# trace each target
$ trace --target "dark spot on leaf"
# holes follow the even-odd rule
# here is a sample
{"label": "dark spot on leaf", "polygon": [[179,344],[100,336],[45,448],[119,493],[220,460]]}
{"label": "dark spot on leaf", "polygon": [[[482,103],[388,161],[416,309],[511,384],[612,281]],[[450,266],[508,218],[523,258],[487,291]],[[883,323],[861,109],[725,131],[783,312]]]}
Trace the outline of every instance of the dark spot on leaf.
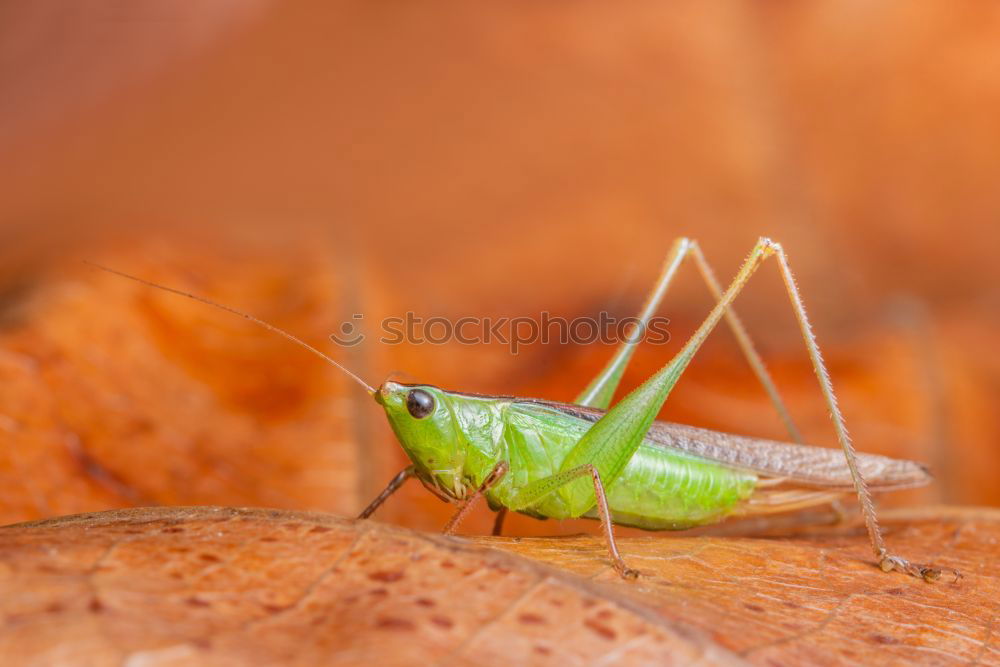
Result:
{"label": "dark spot on leaf", "polygon": [[423,597],[417,598],[415,602],[418,606],[430,608],[430,607],[434,607],[436,603],[432,600],[428,598]]}
{"label": "dark spot on leaf", "polygon": [[278,539],[278,538],[271,536],[263,536],[265,537],[261,537],[259,541],[264,542],[271,543],[280,541]]}
{"label": "dark spot on leaf", "polygon": [[264,604],[263,607],[264,610],[270,613],[279,613],[284,611],[290,607],[288,605],[268,604]]}
{"label": "dark spot on leaf", "polygon": [[393,617],[381,617],[376,620],[376,627],[380,629],[399,631],[411,631],[415,629],[415,625],[410,621],[406,619]]}
{"label": "dark spot on leaf", "polygon": [[759,605],[751,603],[744,603],[744,607],[749,610],[759,613],[765,612],[765,609]]}
{"label": "dark spot on leaf", "polygon": [[454,568],[455,564],[451,561],[449,560],[445,560],[441,562],[441,567],[447,569]]}
{"label": "dark spot on leaf", "polygon": [[443,628],[449,628],[453,627],[454,623],[451,619],[445,616],[438,615],[434,615],[430,617],[430,621],[436,625]]}
{"label": "dark spot on leaf", "polygon": [[398,581],[404,577],[403,572],[397,571],[377,571],[368,575],[368,578],[372,580],[387,583]]}
{"label": "dark spot on leaf", "polygon": [[308,531],[310,533],[321,533],[330,532],[332,529],[326,526],[315,526]]}
{"label": "dark spot on leaf", "polygon": [[536,645],[533,649],[536,654],[543,655],[550,655],[552,651],[548,647],[540,645]]}
{"label": "dark spot on leaf", "polygon": [[63,611],[63,606],[57,602],[53,602],[46,608],[46,612],[51,613],[58,613]]}
{"label": "dark spot on leaf", "polygon": [[213,554],[207,553],[203,553],[199,555],[200,559],[207,562],[221,562],[221,559]]}
{"label": "dark spot on leaf", "polygon": [[211,605],[208,601],[195,597],[188,597],[185,601],[188,605],[198,607],[207,607]]}
{"label": "dark spot on leaf", "polygon": [[584,625],[603,638],[611,641],[615,640],[617,636],[616,632],[612,629],[594,619],[585,619]]}
{"label": "dark spot on leaf", "polygon": [[524,624],[545,624],[546,620],[541,616],[537,614],[529,613],[523,613],[518,616],[519,621]]}
{"label": "dark spot on leaf", "polygon": [[103,612],[105,608],[102,602],[98,598],[94,597],[90,601],[88,605],[88,609],[95,614]]}
{"label": "dark spot on leaf", "polygon": [[877,634],[871,634],[870,639],[874,642],[880,644],[899,644],[900,640],[896,638],[888,636]]}
{"label": "dark spot on leaf", "polygon": [[181,533],[185,531],[184,527],[180,526],[170,526],[163,529],[162,532],[169,533]]}
{"label": "dark spot on leaf", "polygon": [[902,588],[891,588],[885,590],[885,593],[891,595],[902,595],[906,590]]}

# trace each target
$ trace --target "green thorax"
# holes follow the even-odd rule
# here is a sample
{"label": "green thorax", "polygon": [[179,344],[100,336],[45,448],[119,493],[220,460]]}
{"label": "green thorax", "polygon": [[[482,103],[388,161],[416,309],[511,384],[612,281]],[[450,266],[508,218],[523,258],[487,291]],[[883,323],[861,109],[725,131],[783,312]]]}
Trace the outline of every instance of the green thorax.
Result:
{"label": "green thorax", "polygon": [[[421,480],[452,498],[463,498],[481,483],[504,454],[503,440],[504,414],[509,401],[492,397],[485,397],[446,391],[429,385],[407,385],[386,381],[376,393],[376,399],[384,408],[391,427],[407,455],[414,465]],[[408,408],[408,396],[415,391],[424,392],[433,399],[433,411],[425,417],[415,418]]]}

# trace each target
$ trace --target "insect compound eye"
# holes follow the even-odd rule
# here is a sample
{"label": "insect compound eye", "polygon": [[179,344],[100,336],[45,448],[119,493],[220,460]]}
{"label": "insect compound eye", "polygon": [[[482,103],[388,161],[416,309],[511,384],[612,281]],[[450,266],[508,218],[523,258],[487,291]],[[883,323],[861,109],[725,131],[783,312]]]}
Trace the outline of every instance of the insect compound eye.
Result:
{"label": "insect compound eye", "polygon": [[420,389],[415,389],[410,391],[407,397],[407,408],[412,417],[419,419],[425,418],[435,411],[435,402],[433,396],[429,393]]}

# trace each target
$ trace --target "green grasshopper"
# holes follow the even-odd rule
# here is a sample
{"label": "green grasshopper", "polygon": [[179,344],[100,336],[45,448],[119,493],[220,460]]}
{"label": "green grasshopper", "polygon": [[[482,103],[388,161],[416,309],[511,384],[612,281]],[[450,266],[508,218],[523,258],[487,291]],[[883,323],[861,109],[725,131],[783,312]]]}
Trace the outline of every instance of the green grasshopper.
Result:
{"label": "green grasshopper", "polygon": [[[729,516],[757,516],[833,503],[855,490],[875,557],[883,572],[896,570],[934,582],[946,571],[959,579],[958,571],[915,564],[889,552],[883,540],[869,489],[880,492],[923,485],[931,479],[926,469],[917,463],[855,452],[783,248],[765,237],[757,242],[728,288],[723,291],[697,243],[682,237],[673,244],[659,277],[637,318],[637,323],[604,368],[572,404],[536,399],[473,394],[387,380],[375,388],[322,352],[290,334],[252,316],[208,299],[108,269],[113,273],[235,313],[306,348],[340,369],[365,389],[381,407],[412,464],[399,473],[358,517],[364,520],[409,479],[415,477],[437,496],[460,506],[443,531],[450,535],[477,499],[484,498],[498,514],[493,533],[499,535],[508,509],[538,518],[590,518],[600,520],[613,568],[626,580],[639,575],[625,564],[615,541],[613,524],[656,530],[675,530],[717,522]],[[668,396],[708,335],[725,317],[749,363],[782,418],[795,444],[739,436],[654,420]],[[777,263],[846,462],[834,450],[804,445],[763,363],[731,304],[760,265],[773,256]],[[717,303],[683,348],[661,369],[608,410],[609,405],[638,342],[684,259],[691,256]]]}

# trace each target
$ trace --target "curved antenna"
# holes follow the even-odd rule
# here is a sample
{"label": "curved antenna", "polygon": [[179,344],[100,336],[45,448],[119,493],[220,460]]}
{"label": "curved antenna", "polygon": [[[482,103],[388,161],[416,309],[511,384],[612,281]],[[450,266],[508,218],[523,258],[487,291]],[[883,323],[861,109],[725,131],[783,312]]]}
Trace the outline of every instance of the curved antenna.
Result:
{"label": "curved antenna", "polygon": [[192,299],[239,316],[256,324],[261,327],[278,334],[306,349],[339,369],[363,387],[370,394],[374,395],[376,390],[357,375],[324,353],[293,335],[252,315],[201,296],[163,285],[110,268],[88,260],[83,261],[93,267],[147,286]]}

